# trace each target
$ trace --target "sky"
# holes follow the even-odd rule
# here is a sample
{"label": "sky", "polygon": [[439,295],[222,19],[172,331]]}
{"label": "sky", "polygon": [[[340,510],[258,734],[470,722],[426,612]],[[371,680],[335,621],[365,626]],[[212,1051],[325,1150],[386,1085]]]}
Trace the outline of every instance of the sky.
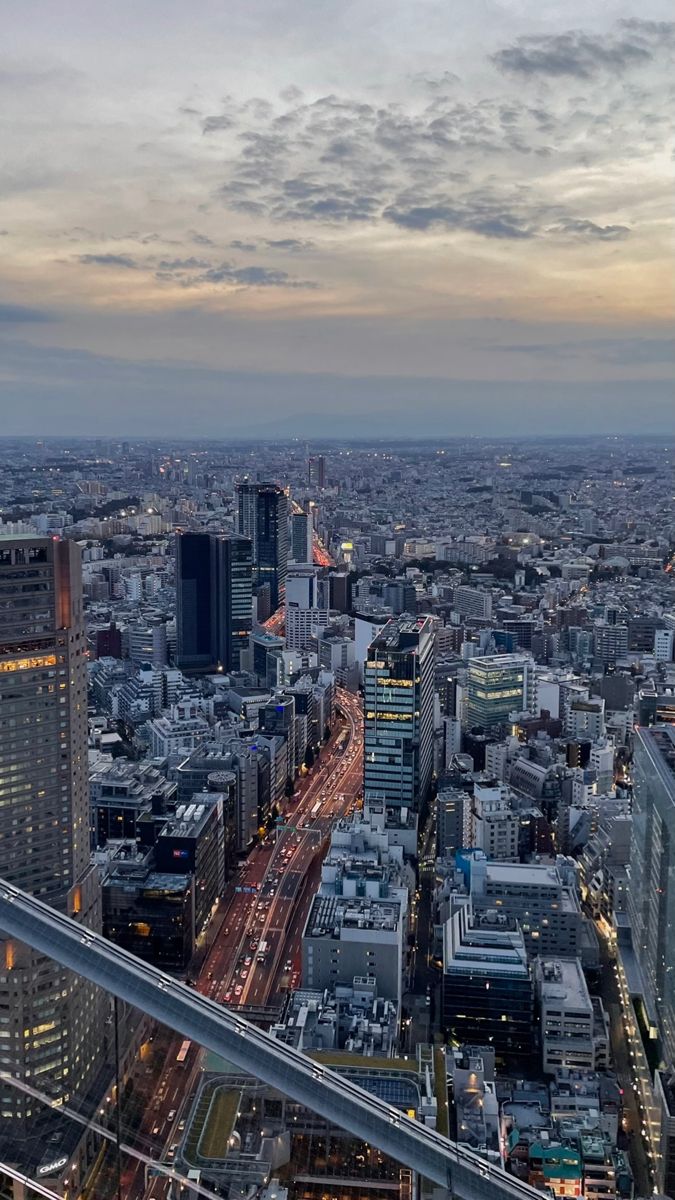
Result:
{"label": "sky", "polygon": [[121,0],[105,5],[86,0],[26,0],[4,7],[0,86],[0,435],[59,433],[236,437],[675,432],[673,317],[673,117],[675,28],[670,2],[498,0]]}

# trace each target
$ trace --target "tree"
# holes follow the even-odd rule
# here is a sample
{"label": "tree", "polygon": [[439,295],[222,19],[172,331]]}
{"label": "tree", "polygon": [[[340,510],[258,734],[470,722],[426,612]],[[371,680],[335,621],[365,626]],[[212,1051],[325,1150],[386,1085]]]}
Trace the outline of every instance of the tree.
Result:
{"label": "tree", "polygon": [[289,776],[287,779],[285,787],[285,794],[286,798],[290,799],[294,794],[295,789],[293,779]]}
{"label": "tree", "polygon": [[327,722],[324,729],[324,743],[328,742],[330,738],[330,728]]}
{"label": "tree", "polygon": [[305,752],[304,760],[304,764],[308,770],[314,765],[315,757],[311,744],[308,743]]}

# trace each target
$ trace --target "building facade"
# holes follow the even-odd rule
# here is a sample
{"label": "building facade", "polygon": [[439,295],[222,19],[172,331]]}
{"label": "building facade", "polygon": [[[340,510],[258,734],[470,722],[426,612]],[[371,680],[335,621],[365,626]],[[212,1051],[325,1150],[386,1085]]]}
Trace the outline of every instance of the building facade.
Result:
{"label": "building facade", "polygon": [[248,649],[252,626],[252,545],[250,539],[242,536],[187,532],[178,534],[176,540],[177,642],[178,665],[185,671],[239,671]]}
{"label": "building facade", "polygon": [[640,964],[645,985],[655,1006],[662,1043],[662,1056],[669,1065],[675,1060],[675,944],[672,931],[675,926],[675,726],[663,725],[637,729],[635,733],[633,779],[633,818],[630,869],[629,908],[634,948]]}
{"label": "building facade", "polygon": [[[90,863],[87,728],[86,640],[83,622],[80,549],[72,542],[25,535],[0,538],[0,851],[3,877],[89,928],[100,931],[101,911],[99,879]],[[67,1103],[89,1087],[102,1063],[102,1045],[98,1016],[104,999],[94,986],[32,950],[0,935],[0,1012],[8,1013],[7,1023],[0,1025],[3,1073],[24,1080],[37,1080],[57,1104]],[[0,1085],[0,1140],[9,1139],[2,1152],[8,1161],[23,1162],[23,1150],[44,1107],[4,1081]]]}
{"label": "building facade", "polygon": [[244,481],[236,487],[236,526],[238,534],[251,539],[254,583],[258,588],[268,584],[270,591],[270,608],[273,613],[284,601],[289,545],[288,516],[288,500],[284,490],[275,484]]}
{"label": "building facade", "polygon": [[427,616],[416,619],[402,617],[388,622],[370,645],[364,671],[364,795],[380,796],[388,806],[417,809],[429,796],[433,763],[434,678],[432,621]]}
{"label": "building facade", "polygon": [[531,709],[534,681],[534,662],[528,655],[504,654],[473,658],[469,661],[467,691],[468,697],[467,720],[468,728],[479,727],[486,729],[505,723],[513,712],[519,713]]}

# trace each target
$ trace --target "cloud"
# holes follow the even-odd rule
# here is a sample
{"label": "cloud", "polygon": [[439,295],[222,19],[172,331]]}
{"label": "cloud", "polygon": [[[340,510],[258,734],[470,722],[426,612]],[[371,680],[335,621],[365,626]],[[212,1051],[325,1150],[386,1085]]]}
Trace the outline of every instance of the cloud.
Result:
{"label": "cloud", "polygon": [[211,238],[206,235],[191,230],[190,235],[192,242],[197,245],[209,246],[213,246],[214,244]]}
{"label": "cloud", "polygon": [[208,116],[202,120],[202,131],[204,135],[221,131],[226,131],[234,127],[235,123],[234,119],[228,114],[222,114]]}
{"label": "cloud", "polygon": [[286,251],[292,253],[298,253],[315,248],[315,243],[308,239],[286,238],[281,239],[266,239],[265,243],[267,247],[273,250]]}
{"label": "cloud", "polygon": [[599,225],[589,219],[580,219],[568,218],[548,228],[546,232],[565,234],[583,240],[615,241],[624,239],[630,236],[631,230],[628,226],[620,225]]}
{"label": "cloud", "polygon": [[[575,96],[536,105],[518,96],[459,98],[454,81],[440,77],[432,101],[382,102],[377,106],[331,93],[269,114],[265,105],[254,124],[233,135],[233,155],[225,164],[226,177],[216,193],[228,208],[254,219],[332,226],[389,222],[416,234],[444,228],[464,231],[489,239],[514,240],[566,234],[570,240],[591,237],[608,241],[625,236],[622,227],[587,223],[565,205],[564,196],[547,193],[548,174],[626,154],[630,136],[643,153],[647,138],[662,142],[662,131],[646,116],[649,107],[637,97],[590,99]],[[310,248],[301,238],[268,238],[268,249],[292,252]]]}
{"label": "cloud", "polygon": [[105,253],[99,254],[91,253],[78,256],[78,261],[85,265],[93,265],[107,267],[114,267],[126,269],[137,269],[139,264],[131,256],[122,254],[111,254]]}
{"label": "cloud", "polygon": [[200,259],[192,256],[187,258],[178,258],[167,260],[161,260],[158,264],[158,269],[164,271],[191,270],[210,268],[211,264],[208,260]]}
{"label": "cloud", "polygon": [[35,308],[9,303],[0,303],[0,325],[26,323],[42,323],[50,321],[53,319],[51,315],[45,311]]}
{"label": "cloud", "polygon": [[541,34],[518,37],[513,44],[498,51],[492,56],[492,60],[501,70],[520,75],[547,75],[553,77],[567,76],[579,79],[589,79],[602,71],[621,72],[651,62],[664,38],[669,40],[675,31],[675,23],[628,20],[619,23],[619,31],[601,36],[575,30],[554,34]]}
{"label": "cloud", "polygon": [[592,360],[609,365],[618,365],[634,368],[644,366],[666,365],[675,364],[675,342],[674,338],[622,336],[613,338],[609,337],[585,338],[572,341],[525,343],[505,343],[490,347],[508,354],[521,354],[538,357],[551,361],[567,361],[571,359]]}
{"label": "cloud", "polygon": [[257,252],[257,245],[255,242],[245,241],[239,239],[235,239],[230,242],[230,247],[244,252]]}
{"label": "cloud", "polygon": [[295,279],[284,271],[257,265],[242,267],[226,260],[218,265],[195,259],[162,260],[158,265],[155,277],[161,282],[174,282],[185,288],[195,288],[226,284],[239,288],[269,288],[314,289],[319,285],[313,281]]}
{"label": "cloud", "polygon": [[384,209],[383,217],[400,227],[410,230],[425,231],[435,228],[443,228],[449,230],[463,230],[489,238],[518,240],[531,238],[537,234],[537,216],[534,211],[520,214],[503,206],[498,198],[486,193],[473,195],[457,203],[449,203],[441,198],[422,204],[396,204]]}

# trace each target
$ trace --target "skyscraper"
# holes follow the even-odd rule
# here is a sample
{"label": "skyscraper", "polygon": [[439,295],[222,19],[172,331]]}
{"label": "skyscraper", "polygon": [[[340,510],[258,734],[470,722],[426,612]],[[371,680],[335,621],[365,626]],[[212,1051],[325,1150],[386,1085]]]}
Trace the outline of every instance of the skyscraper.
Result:
{"label": "skyscraper", "polygon": [[364,795],[375,794],[382,796],[388,806],[417,808],[429,795],[433,763],[433,716],[434,694],[433,639],[432,623],[429,617],[414,618],[403,616],[388,622],[370,644],[364,670]]}
{"label": "skyscraper", "polygon": [[270,588],[270,600],[272,612],[284,602],[289,543],[288,528],[288,499],[282,488],[275,484],[246,481],[237,485],[236,498],[236,524],[238,533],[252,540],[254,583],[258,586],[269,582]]}
{"label": "skyscraper", "polygon": [[285,627],[286,649],[298,651],[309,646],[312,638],[318,636],[321,630],[326,628],[329,623],[330,612],[320,594],[318,570],[312,566],[300,565],[291,568],[287,576],[286,587],[286,614]]}
{"label": "skyscraper", "polygon": [[326,482],[325,471],[325,455],[317,455],[309,457],[308,464],[308,482],[310,486],[313,486],[322,491],[325,487]]}
{"label": "skyscraper", "polygon": [[300,564],[311,563],[313,559],[313,525],[312,514],[304,512],[294,512],[291,517],[291,551],[290,556],[293,561]]}
{"label": "skyscraper", "polygon": [[[73,542],[30,535],[0,537],[0,874],[4,879],[35,895],[91,929],[101,929],[100,892],[97,873],[89,861],[89,822],[86,642],[83,621],[80,551]],[[35,1085],[60,1105],[89,1085],[102,1061],[101,1021],[97,1018],[102,997],[91,984],[0,933],[0,1013],[7,1014],[0,1028],[2,1072]],[[0,1141],[5,1138],[2,1157],[30,1166],[30,1139],[44,1107],[16,1088],[0,1082]]]}
{"label": "skyscraper", "polygon": [[237,671],[241,668],[243,655],[248,649],[252,624],[252,559],[250,539],[242,536],[206,533],[178,533],[176,541],[177,630],[177,663],[182,669],[196,671],[218,670]]}

